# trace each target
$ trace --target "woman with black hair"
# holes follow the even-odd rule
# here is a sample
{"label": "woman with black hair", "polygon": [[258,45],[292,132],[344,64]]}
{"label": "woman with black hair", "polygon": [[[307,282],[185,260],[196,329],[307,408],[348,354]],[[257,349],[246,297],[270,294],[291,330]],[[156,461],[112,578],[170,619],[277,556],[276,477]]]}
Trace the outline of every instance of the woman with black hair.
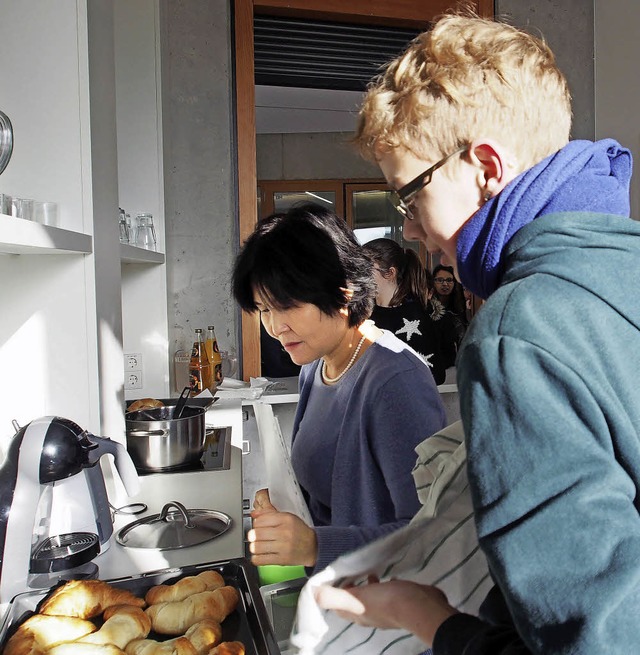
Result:
{"label": "woman with black hair", "polygon": [[253,526],[248,535],[253,564],[303,565],[319,571],[336,558],[408,523],[420,506],[411,472],[416,460],[415,446],[445,425],[445,411],[426,362],[391,333],[379,330],[369,319],[376,291],[371,262],[342,218],[316,205],[304,205],[260,221],[237,257],[233,278],[233,294],[243,309],[260,312],[263,325],[271,336],[277,338],[296,364],[302,365],[299,382],[300,396],[293,428],[291,462],[315,525],[311,528],[295,515],[277,510],[270,502],[267,489],[258,492],[254,501]]}
{"label": "woman with black hair", "polygon": [[[416,252],[411,249],[403,249],[397,242],[387,238],[379,238],[367,242],[363,247],[374,261],[374,277],[377,286],[376,301],[371,317],[377,327],[388,330],[404,341],[421,355],[427,361],[437,385],[444,384],[446,375],[446,367],[441,349],[439,330],[435,327],[433,314],[434,310],[430,302],[431,290],[427,273]],[[440,310],[435,318],[441,318],[443,314]]]}

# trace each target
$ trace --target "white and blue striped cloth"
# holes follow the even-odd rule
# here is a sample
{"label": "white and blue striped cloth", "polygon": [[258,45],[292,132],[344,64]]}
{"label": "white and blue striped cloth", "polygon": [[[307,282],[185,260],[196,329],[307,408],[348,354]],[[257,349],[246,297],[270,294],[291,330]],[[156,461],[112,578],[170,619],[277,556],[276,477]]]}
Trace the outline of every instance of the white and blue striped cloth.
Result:
{"label": "white and blue striped cloth", "polygon": [[377,629],[350,623],[334,613],[320,609],[313,598],[313,589],[321,584],[365,584],[369,575],[376,575],[381,581],[398,578],[437,586],[445,593],[450,603],[462,611],[475,614],[492,585],[485,558],[479,548],[466,472],[466,451],[462,426],[460,420],[422,442],[416,449],[418,457],[413,473],[422,508],[409,525],[358,550],[338,558],[326,569],[310,578],[300,594],[296,619],[290,641],[291,652],[304,655],[418,655],[425,652],[425,644],[406,631]]}

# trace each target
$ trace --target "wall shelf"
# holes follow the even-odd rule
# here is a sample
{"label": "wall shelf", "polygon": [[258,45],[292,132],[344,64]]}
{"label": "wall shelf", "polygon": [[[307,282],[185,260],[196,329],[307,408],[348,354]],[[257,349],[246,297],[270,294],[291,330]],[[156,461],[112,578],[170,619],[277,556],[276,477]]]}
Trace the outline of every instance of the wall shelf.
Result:
{"label": "wall shelf", "polygon": [[141,248],[127,244],[120,243],[120,249],[121,263],[126,264],[163,264],[165,261],[165,254]]}
{"label": "wall shelf", "polygon": [[90,254],[92,250],[92,237],[86,234],[44,225],[30,221],[2,214],[0,218],[0,253],[9,254]]}

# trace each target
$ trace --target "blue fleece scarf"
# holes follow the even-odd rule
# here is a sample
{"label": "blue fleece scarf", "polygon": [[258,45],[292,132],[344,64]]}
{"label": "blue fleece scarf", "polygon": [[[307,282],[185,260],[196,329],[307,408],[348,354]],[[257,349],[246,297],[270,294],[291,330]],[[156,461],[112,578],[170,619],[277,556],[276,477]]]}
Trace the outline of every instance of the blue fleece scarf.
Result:
{"label": "blue fleece scarf", "polygon": [[583,140],[571,141],[567,146],[517,177],[473,215],[460,231],[457,246],[458,273],[463,286],[485,300],[499,285],[503,272],[503,253],[506,245],[516,232],[539,216],[560,212],[590,212],[612,214],[628,217],[630,212],[629,187],[632,169],[631,152],[611,138],[595,142]]}

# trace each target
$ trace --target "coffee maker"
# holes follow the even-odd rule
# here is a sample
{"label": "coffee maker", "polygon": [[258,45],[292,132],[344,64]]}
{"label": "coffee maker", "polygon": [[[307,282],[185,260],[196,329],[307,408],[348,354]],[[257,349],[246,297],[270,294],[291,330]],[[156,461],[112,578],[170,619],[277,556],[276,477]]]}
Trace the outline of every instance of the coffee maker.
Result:
{"label": "coffee maker", "polygon": [[26,591],[35,574],[57,574],[72,570],[94,558],[108,547],[113,528],[111,510],[99,461],[104,454],[113,455],[116,468],[128,495],[135,495],[139,490],[138,475],[125,447],[114,441],[88,433],[71,420],[59,417],[50,416],[37,419],[20,429],[11,440],[0,468],[0,604],[9,601],[15,594]]}

